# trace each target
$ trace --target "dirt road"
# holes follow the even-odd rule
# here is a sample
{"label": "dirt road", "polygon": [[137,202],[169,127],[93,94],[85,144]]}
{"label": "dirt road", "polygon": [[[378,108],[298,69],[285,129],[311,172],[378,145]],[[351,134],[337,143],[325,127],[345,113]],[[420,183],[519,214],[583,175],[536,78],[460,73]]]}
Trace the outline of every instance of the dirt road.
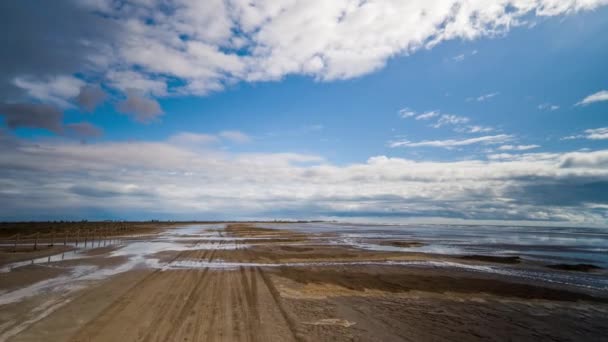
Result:
{"label": "dirt road", "polygon": [[283,313],[275,297],[276,293],[265,281],[260,269],[241,269],[237,271],[181,271],[159,272],[149,275],[136,286],[121,296],[97,317],[88,323],[74,336],[73,341],[104,341],[117,340],[140,341],[213,341],[218,340],[241,341],[289,341],[296,340],[295,333]]}

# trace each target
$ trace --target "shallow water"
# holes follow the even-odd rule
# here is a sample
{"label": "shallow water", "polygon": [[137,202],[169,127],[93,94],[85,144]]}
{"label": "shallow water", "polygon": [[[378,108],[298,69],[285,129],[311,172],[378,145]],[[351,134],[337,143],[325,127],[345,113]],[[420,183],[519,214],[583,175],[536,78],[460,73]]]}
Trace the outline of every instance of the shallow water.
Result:
{"label": "shallow water", "polygon": [[[117,243],[98,241],[94,244],[88,243],[86,249],[82,243],[79,249],[24,261],[12,263],[0,268],[0,273],[10,272],[24,266],[33,265],[65,269],[67,274],[46,280],[9,292],[0,292],[0,305],[11,303],[45,292],[53,292],[68,293],[80,289],[86,281],[99,280],[140,267],[149,268],[161,268],[159,261],[154,255],[159,252],[210,249],[228,249],[245,248],[246,244],[237,246],[234,242],[216,241],[207,241],[206,237],[216,238],[217,233],[209,230],[222,229],[224,225],[191,225],[170,229],[160,235],[149,237],[126,236],[121,240],[110,240]],[[97,257],[109,257],[121,256],[126,258],[124,262],[116,266],[100,267],[86,264],[86,259]],[[93,256],[87,254],[91,249],[106,246],[116,248],[107,255]],[[180,241],[180,237],[199,233],[201,237],[191,242]],[[66,265],[61,263],[67,260],[83,260],[83,265]]]}
{"label": "shallow water", "polygon": [[[226,236],[222,233],[223,224],[206,225],[191,225],[168,229],[163,233],[152,236],[131,236],[120,239],[86,244],[86,248],[82,244],[72,251],[15,263],[0,268],[0,273],[10,272],[30,264],[66,269],[61,275],[6,292],[0,292],[0,306],[18,303],[34,296],[42,295],[42,304],[32,312],[29,319],[0,334],[0,340],[10,338],[69,302],[76,292],[102,279],[138,268],[156,269],[162,271],[190,269],[212,270],[217,272],[252,267],[313,267],[368,266],[453,269],[499,275],[536,283],[569,285],[604,295],[608,290],[608,272],[604,271],[591,274],[558,271],[547,269],[524,269],[515,265],[474,265],[467,263],[440,261],[365,261],[319,262],[263,263],[234,262],[219,260],[177,260],[161,263],[157,253],[166,251],[213,250],[231,250],[250,247],[242,240],[258,240],[262,245],[268,237],[242,238]],[[589,262],[606,267],[608,263],[608,234],[600,230],[561,228],[442,226],[394,226],[315,223],[311,224],[267,224],[263,226],[312,233],[334,233],[314,236],[307,243],[350,246],[361,249],[446,254],[483,254],[516,255],[531,259],[544,260],[548,263],[565,262]],[[102,267],[88,264],[86,258],[121,257],[125,260],[118,265]],[[424,246],[407,248],[381,245],[382,240],[403,240],[424,242]],[[88,253],[93,247],[112,246],[111,251],[95,256]],[[79,265],[62,261],[84,259]]]}
{"label": "shallow water", "polygon": [[[512,265],[472,265],[464,263],[429,261],[374,261],[278,263],[243,263],[221,261],[181,260],[164,263],[155,254],[166,251],[213,250],[230,250],[250,247],[238,238],[222,236],[223,224],[203,224],[172,228],[158,235],[143,237],[128,237],[111,246],[115,248],[105,256],[124,256],[126,261],[116,266],[98,267],[84,263],[79,266],[61,264],[66,260],[94,258],[86,253],[89,249],[81,248],[73,251],[11,264],[1,268],[0,272],[9,272],[20,267],[34,264],[50,267],[65,268],[68,272],[60,276],[39,282],[14,291],[0,293],[0,305],[19,301],[38,294],[49,292],[68,294],[85,286],[87,282],[102,279],[140,267],[164,270],[185,269],[232,269],[242,267],[319,267],[369,265],[404,267],[458,268],[470,271],[497,274],[543,282],[564,284],[602,291],[608,291],[608,278],[605,271],[595,274],[546,270],[524,270]],[[262,226],[312,233],[335,233],[330,236],[317,238],[314,243],[347,245],[363,249],[397,251],[411,251],[444,254],[481,254],[518,255],[526,258],[544,260],[549,263],[564,262],[584,262],[596,264],[604,267],[608,266],[608,234],[598,230],[566,228],[499,227],[491,226],[476,227],[470,226],[401,226],[359,225],[324,223],[305,224],[266,224]],[[405,248],[381,245],[380,240],[396,240],[423,241],[425,246]],[[266,237],[257,237],[261,244]]]}
{"label": "shallow water", "polygon": [[[504,226],[424,225],[377,225],[330,223],[296,223],[292,224],[264,224],[268,226],[310,233],[334,233],[338,235],[332,243],[350,245],[364,249],[394,251],[405,251],[429,253],[462,255],[467,254],[480,254],[516,256],[553,263],[589,263],[608,268],[608,230],[593,228],[531,227]],[[382,240],[402,240],[422,242],[426,245],[419,247],[399,247],[387,246],[375,243]]]}

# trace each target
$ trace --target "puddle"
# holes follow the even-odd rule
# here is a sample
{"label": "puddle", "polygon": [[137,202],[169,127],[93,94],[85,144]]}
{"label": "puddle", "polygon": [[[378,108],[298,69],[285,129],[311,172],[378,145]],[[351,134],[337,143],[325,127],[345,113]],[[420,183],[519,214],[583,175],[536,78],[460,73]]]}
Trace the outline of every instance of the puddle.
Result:
{"label": "puddle", "polygon": [[[68,274],[41,281],[26,287],[8,292],[0,293],[0,305],[16,302],[25,298],[48,292],[70,292],[81,288],[85,285],[78,285],[87,281],[104,279],[110,276],[128,271],[138,267],[160,268],[158,259],[151,257],[156,253],[164,251],[181,251],[206,249],[211,250],[233,250],[249,247],[228,239],[223,239],[217,231],[209,231],[223,228],[224,225],[213,224],[211,225],[195,225],[169,229],[151,240],[146,241],[133,239],[125,240],[114,240],[89,242],[85,245],[81,242],[78,249],[57,254],[9,264],[0,268],[0,273],[7,273],[24,266],[35,264],[40,266],[64,268],[69,270]],[[122,256],[126,257],[126,261],[118,266],[108,267],[99,267],[92,265],[65,265],[60,263],[61,261],[85,259],[99,257],[103,255],[91,256],[86,254],[93,249],[106,246],[113,246],[117,248],[106,255],[110,257]],[[199,233],[204,237],[218,240],[209,241],[201,239],[197,239],[189,244],[177,241],[182,237]],[[111,245],[108,241],[119,242],[115,245]]]}

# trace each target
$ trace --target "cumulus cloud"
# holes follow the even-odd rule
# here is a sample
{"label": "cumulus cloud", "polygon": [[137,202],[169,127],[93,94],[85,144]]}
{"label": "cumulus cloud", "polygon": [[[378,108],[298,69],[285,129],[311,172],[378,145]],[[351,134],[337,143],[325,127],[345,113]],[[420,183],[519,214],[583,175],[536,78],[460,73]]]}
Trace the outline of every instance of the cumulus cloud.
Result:
{"label": "cumulus cloud", "polygon": [[[78,94],[81,85],[66,92],[54,93],[54,80],[66,80],[76,74],[85,79],[92,77],[107,86],[123,92],[134,87],[153,96],[186,95],[204,95],[239,81],[249,82],[277,80],[289,75],[307,75],[322,81],[357,77],[382,68],[390,58],[415,53],[422,48],[431,48],[444,41],[494,36],[524,23],[529,16],[558,16],[592,9],[608,4],[608,0],[513,0],[496,2],[455,0],[436,2],[422,1],[332,1],[218,0],[206,1],[184,0],[174,3],[157,0],[139,1],[59,1],[49,5],[41,5],[32,0],[0,4],[3,48],[0,54],[0,101],[23,101],[25,96],[43,98],[57,105]],[[603,94],[599,93],[581,103],[602,99]]]}
{"label": "cumulus cloud", "polygon": [[22,128],[40,128],[45,129],[57,133],[62,133],[62,123],[63,113],[53,106],[42,104],[19,103],[17,104],[0,104],[0,115],[4,116],[6,125],[11,129]]}
{"label": "cumulus cloud", "polygon": [[[608,204],[606,191],[594,191],[593,187],[603,190],[608,182],[608,151],[564,153],[530,153],[503,160],[471,160],[452,162],[438,162],[376,156],[364,162],[340,166],[330,164],[319,156],[292,153],[234,154],[212,149],[193,149],[162,141],[78,144],[59,142],[35,144],[22,141],[10,144],[1,143],[0,166],[1,191],[0,202],[0,217],[4,219],[16,218],[15,213],[35,212],[46,218],[82,212],[95,207],[94,213],[118,217],[135,213],[141,216],[161,218],[225,218],[282,216],[303,218],[372,216],[381,217],[438,217],[471,220],[509,220],[565,222],[569,224],[606,224],[606,218],[595,207]],[[558,196],[549,201],[538,196],[538,192],[557,195],[561,191],[569,191],[570,197]]]}
{"label": "cumulus cloud", "polygon": [[65,137],[75,138],[81,140],[99,137],[103,135],[102,129],[90,123],[86,122],[63,124],[63,113],[55,107],[43,104],[34,104],[26,103],[24,104],[0,104],[0,116],[4,116],[4,120],[8,128],[12,130],[20,128],[35,128],[44,129]]}
{"label": "cumulus cloud", "polygon": [[603,127],[601,128],[591,129],[585,130],[586,136],[587,139],[596,140],[604,140],[608,139],[608,127]]}
{"label": "cumulus cloud", "polygon": [[157,119],[163,112],[159,103],[155,100],[147,97],[140,92],[134,89],[127,89],[126,94],[127,98],[117,103],[116,109],[120,112],[128,115],[138,122],[147,123],[151,122]]}
{"label": "cumulus cloud", "polygon": [[582,106],[587,105],[598,102],[607,101],[608,101],[608,90],[602,90],[593,94],[589,95],[575,105],[579,106]]}
{"label": "cumulus cloud", "polygon": [[79,93],[76,98],[76,102],[80,105],[79,106],[88,112],[92,112],[101,104],[107,99],[107,95],[99,85],[85,85],[80,88]]}
{"label": "cumulus cloud", "polygon": [[52,104],[64,108],[73,107],[66,99],[74,97],[78,94],[80,88],[83,86],[84,82],[76,77],[70,76],[58,76],[43,80],[39,80],[27,77],[19,77],[15,78],[14,83],[15,85],[26,92],[29,98],[42,102]]}
{"label": "cumulus cloud", "polygon": [[608,151],[604,151],[584,152],[575,152],[567,153],[559,157],[560,167],[567,168],[589,168],[593,169],[600,168],[604,168],[608,167]]}
{"label": "cumulus cloud", "polygon": [[462,139],[432,140],[428,141],[412,142],[407,140],[391,142],[389,146],[394,148],[397,147],[431,147],[446,148],[448,149],[456,147],[478,144],[483,144],[487,145],[496,144],[500,144],[513,139],[513,135],[500,134],[498,135],[484,136],[473,138]]}

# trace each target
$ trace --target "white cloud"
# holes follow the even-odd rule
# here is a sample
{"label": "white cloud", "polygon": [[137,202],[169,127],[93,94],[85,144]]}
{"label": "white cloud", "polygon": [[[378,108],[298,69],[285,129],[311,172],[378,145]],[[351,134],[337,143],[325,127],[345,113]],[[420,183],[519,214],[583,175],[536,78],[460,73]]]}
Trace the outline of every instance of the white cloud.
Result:
{"label": "white cloud", "polygon": [[133,71],[115,71],[111,70],[106,73],[107,81],[111,86],[124,92],[125,92],[129,89],[134,89],[138,91],[148,93],[157,96],[166,96],[168,92],[167,88],[166,79],[157,76],[147,75],[145,73]]}
{"label": "white cloud", "polygon": [[608,139],[608,127],[603,127],[601,128],[591,129],[585,130],[586,136],[587,139],[596,140],[603,140]]}
{"label": "white cloud", "polygon": [[429,147],[448,148],[448,149],[456,147],[478,144],[483,144],[487,145],[494,144],[500,144],[513,139],[512,135],[501,134],[499,135],[484,136],[473,138],[463,139],[459,140],[455,139],[439,140],[413,142],[405,140],[403,141],[396,141],[389,144],[390,147]]}
{"label": "white cloud", "polygon": [[545,103],[538,105],[537,109],[544,111],[554,111],[559,109],[560,107],[560,106],[549,103]]}
{"label": "white cloud", "polygon": [[438,110],[429,111],[421,113],[417,113],[409,108],[405,108],[399,111],[400,118],[413,118],[416,120],[428,120],[438,118],[436,122],[429,126],[433,128],[440,128],[446,126],[453,126],[454,131],[462,133],[485,133],[494,131],[494,128],[485,126],[475,125],[463,125],[471,121],[468,117],[451,114],[443,114]]}
{"label": "white cloud", "polygon": [[[538,0],[478,1],[456,0],[431,1],[421,0],[404,1],[390,0],[366,1],[338,0],[334,1],[316,0],[211,0],[207,1],[183,0],[173,3],[156,0],[116,2],[112,0],[101,0],[71,3],[81,12],[85,9],[98,14],[95,18],[95,34],[73,37],[83,48],[73,52],[78,63],[64,70],[72,70],[86,78],[93,76],[107,86],[123,91],[132,88],[154,96],[185,95],[204,95],[240,81],[250,82],[278,80],[288,75],[306,75],[322,81],[353,78],[370,73],[383,67],[389,59],[415,53],[421,49],[433,47],[441,42],[460,39],[469,40],[501,34],[515,26],[524,25],[530,16],[558,16],[596,8],[606,4],[608,0]],[[76,95],[72,90],[80,87],[69,86],[57,93],[39,88],[38,83],[45,82],[47,88],[58,89],[47,80],[29,80],[27,75],[17,75],[17,85],[37,97],[61,103]],[[581,102],[585,103],[606,95],[600,94]]]}
{"label": "white cloud", "polygon": [[486,133],[494,131],[495,129],[491,127],[476,125],[469,125],[471,126],[462,127],[458,127],[454,130],[458,132],[471,133]]}
{"label": "white cloud", "polygon": [[499,150],[504,151],[522,151],[539,148],[541,146],[532,144],[533,145],[505,145],[498,147]]}
{"label": "white cloud", "polygon": [[414,118],[417,120],[428,120],[438,116],[440,112],[436,111],[431,111],[429,112],[421,113]]}
{"label": "white cloud", "polygon": [[586,105],[597,102],[608,101],[608,90],[602,90],[598,92],[597,92],[586,97],[582,100],[576,104],[577,106]]}
{"label": "white cloud", "polygon": [[492,93],[484,94],[479,96],[475,98],[467,98],[467,101],[471,101],[476,100],[474,101],[481,102],[486,101],[500,94],[499,92],[494,92]]}
{"label": "white cloud", "polygon": [[43,80],[36,79],[29,77],[18,77],[14,79],[14,84],[25,91],[31,99],[37,100],[63,108],[70,108],[74,106],[70,104],[69,100],[75,98],[80,92],[81,87],[85,84],[82,80],[72,76],[58,76]]}
{"label": "white cloud", "polygon": [[460,62],[464,61],[467,56],[473,56],[477,54],[479,52],[476,50],[472,50],[471,52],[467,53],[463,53],[452,57],[452,60],[456,62]]}
{"label": "white cloud", "polygon": [[470,119],[466,117],[449,114],[443,114],[439,119],[432,127],[437,128],[439,128],[446,125],[456,125],[468,123]]}
{"label": "white cloud", "polygon": [[464,55],[466,54],[460,54],[455,56],[451,59],[457,62],[460,62],[464,60],[466,56]]}
{"label": "white cloud", "polygon": [[[453,219],[536,220],[540,219],[581,224],[606,224],[606,218],[589,208],[585,203],[606,204],[608,199],[596,191],[584,192],[590,186],[608,182],[608,151],[564,153],[531,153],[491,160],[469,160],[453,162],[434,162],[376,156],[365,162],[339,166],[330,164],[319,156],[289,153],[232,154],[212,149],[192,149],[169,142],[141,142],[78,144],[58,142],[33,144],[22,142],[3,147],[0,157],[0,178],[2,182],[0,201],[0,217],[7,218],[17,212],[35,212],[45,216],[55,213],[77,213],[80,209],[97,208],[99,213],[110,212],[116,215],[137,213],[146,217],[162,217],[167,213],[184,218],[220,217],[233,219],[243,217],[275,217],[296,212],[303,218],[371,213],[377,216],[398,214],[409,217],[441,217]],[[574,190],[569,197],[537,195]],[[551,203],[556,197],[564,202]]]}
{"label": "white cloud", "polygon": [[603,140],[608,139],[608,127],[602,127],[600,128],[590,129],[584,130],[584,134],[572,135],[561,138],[561,140],[571,140],[580,139],[599,140]]}
{"label": "white cloud", "polygon": [[440,112],[436,110],[424,112],[422,113],[418,113],[414,111],[409,108],[403,108],[398,113],[401,118],[409,118],[414,117],[415,120],[428,120],[436,117],[440,115]]}
{"label": "white cloud", "polygon": [[608,152],[605,150],[601,151],[587,152],[573,152],[564,154],[559,157],[559,161],[560,167],[565,168],[574,168],[597,169],[606,169],[608,166]]}
{"label": "white cloud", "polygon": [[416,115],[416,112],[411,110],[410,108],[404,108],[400,110],[399,111],[398,113],[401,118],[407,118],[412,117]]}

